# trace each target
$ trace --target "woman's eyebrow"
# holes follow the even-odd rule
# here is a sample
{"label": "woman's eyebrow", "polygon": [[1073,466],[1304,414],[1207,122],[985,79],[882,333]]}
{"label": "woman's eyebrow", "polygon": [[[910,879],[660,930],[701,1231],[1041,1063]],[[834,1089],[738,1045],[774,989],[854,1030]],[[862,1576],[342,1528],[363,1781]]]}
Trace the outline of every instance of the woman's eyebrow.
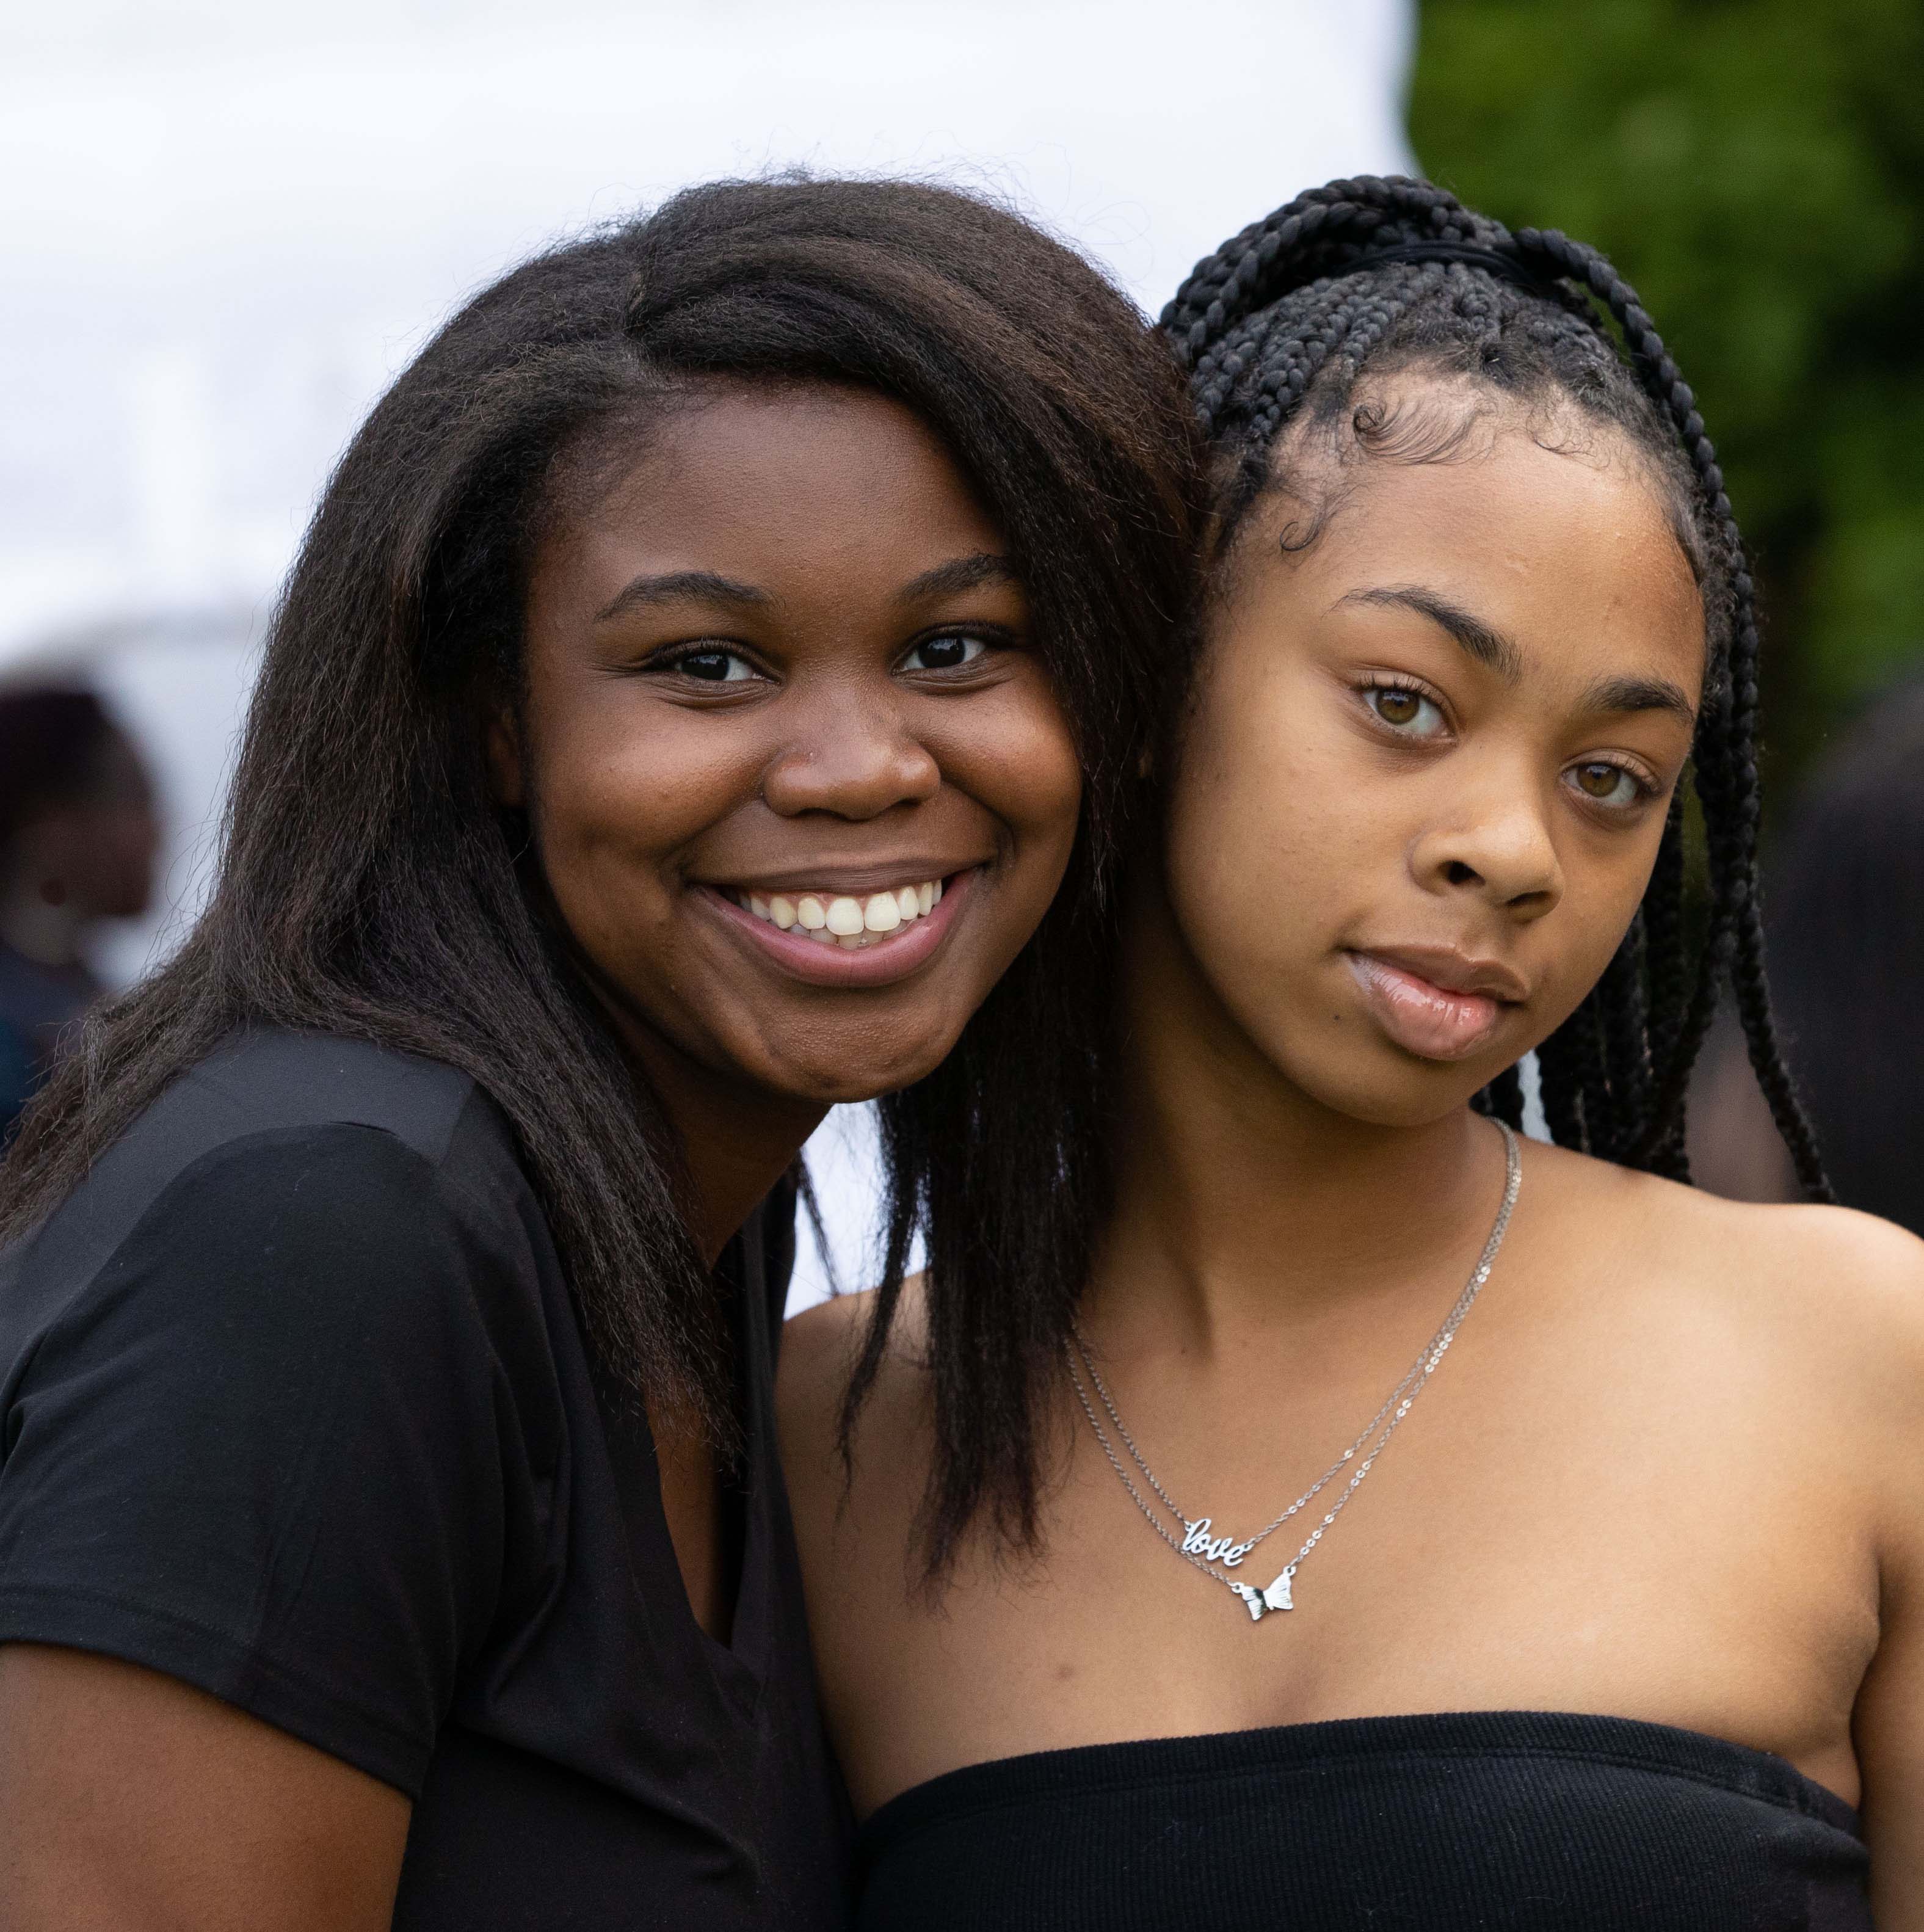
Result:
{"label": "woman's eyebrow", "polygon": [[1681,687],[1661,678],[1622,676],[1603,680],[1593,685],[1585,695],[1585,708],[1595,712],[1619,714],[1661,711],[1673,713],[1694,730],[1697,719],[1696,708]]}
{"label": "woman's eyebrow", "polygon": [[1508,682],[1516,683],[1523,676],[1523,656],[1515,642],[1505,634],[1438,594],[1420,586],[1375,587],[1352,590],[1337,602],[1339,605],[1351,603],[1409,609],[1427,617],[1451,635],[1474,659],[1493,670]]}
{"label": "woman's eyebrow", "polygon": [[982,552],[956,559],[935,567],[911,580],[896,593],[896,602],[905,604],[971,590],[990,582],[1019,583],[1019,576],[1011,560],[1005,555]]}
{"label": "woman's eyebrow", "polygon": [[706,571],[692,570],[638,576],[632,580],[596,614],[596,622],[606,622],[638,608],[672,601],[692,599],[746,607],[765,605],[772,601],[766,591]]}

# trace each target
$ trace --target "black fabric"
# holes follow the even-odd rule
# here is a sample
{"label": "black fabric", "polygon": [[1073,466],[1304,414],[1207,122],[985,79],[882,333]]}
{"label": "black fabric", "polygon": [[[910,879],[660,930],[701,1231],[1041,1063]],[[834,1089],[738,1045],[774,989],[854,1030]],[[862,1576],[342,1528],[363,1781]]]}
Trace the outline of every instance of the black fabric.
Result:
{"label": "black fabric", "polygon": [[553,1246],[504,1119],[469,1079],[448,1068],[339,1039],[256,1032],[170,1088],[37,1235],[0,1261],[0,1634],[128,1658],[195,1684],[402,1789],[416,1800],[395,1924],[399,1928],[825,1928],[845,1924],[846,1820],[817,1714],[791,1530],[776,1460],[770,1384],[793,1238],[791,1198],[764,1208],[724,1264],[736,1308],[746,1439],[732,1644],[710,1640],[693,1619],[668,1537],[645,1418],[599,1395]]}
{"label": "black fabric", "polygon": [[1690,1732],[1615,1718],[1535,1712],[1371,1718],[1061,1750],[970,1767],[912,1789],[878,1810],[858,1838],[860,1932],[1161,1932],[1163,1928],[1299,1928],[1318,1932],[1870,1932],[1864,1852],[1850,1808],[1779,1760]]}

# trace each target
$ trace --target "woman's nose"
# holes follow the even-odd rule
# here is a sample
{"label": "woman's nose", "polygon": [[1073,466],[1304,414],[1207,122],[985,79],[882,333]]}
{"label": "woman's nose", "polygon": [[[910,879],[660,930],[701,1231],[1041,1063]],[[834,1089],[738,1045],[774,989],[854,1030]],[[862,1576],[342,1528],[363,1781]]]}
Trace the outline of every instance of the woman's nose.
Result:
{"label": "woman's nose", "polygon": [[899,805],[926,801],[940,788],[941,772],[937,760],[902,716],[900,708],[883,695],[854,695],[845,690],[820,693],[794,714],[789,735],[764,770],[762,794],[770,809],[786,818],[818,811],[855,821],[872,819]]}
{"label": "woman's nose", "polygon": [[1448,822],[1421,835],[1412,856],[1418,880],[1426,890],[1442,895],[1472,892],[1489,904],[1527,920],[1540,917],[1559,903],[1565,885],[1556,848],[1538,800],[1514,795],[1478,806],[1462,800]]}

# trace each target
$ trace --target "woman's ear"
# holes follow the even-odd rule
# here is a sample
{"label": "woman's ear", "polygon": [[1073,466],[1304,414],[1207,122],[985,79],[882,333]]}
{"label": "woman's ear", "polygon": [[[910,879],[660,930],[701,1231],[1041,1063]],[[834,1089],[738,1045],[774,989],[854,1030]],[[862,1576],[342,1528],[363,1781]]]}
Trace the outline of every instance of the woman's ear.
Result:
{"label": "woman's ear", "polygon": [[485,728],[486,759],[491,793],[496,803],[512,808],[524,808],[526,801],[523,749],[518,720],[513,709],[505,704],[490,710]]}

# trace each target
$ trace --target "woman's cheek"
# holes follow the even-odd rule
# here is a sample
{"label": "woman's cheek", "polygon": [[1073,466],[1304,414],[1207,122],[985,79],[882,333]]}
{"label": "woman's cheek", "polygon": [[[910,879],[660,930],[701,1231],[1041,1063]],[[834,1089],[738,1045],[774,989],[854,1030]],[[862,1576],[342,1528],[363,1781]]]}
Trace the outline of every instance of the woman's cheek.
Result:
{"label": "woman's cheek", "polygon": [[1612,892],[1607,901],[1586,907],[1567,895],[1546,925],[1555,929],[1555,943],[1544,950],[1547,964],[1535,1003],[1541,1016],[1542,1036],[1546,1038],[1567,1021],[1602,978],[1627,933],[1640,896],[1640,888],[1625,902],[1621,895]]}
{"label": "woman's cheek", "polygon": [[1359,850],[1357,829],[1348,822],[1360,802],[1356,788],[1304,758],[1289,734],[1256,712],[1237,730],[1193,740],[1172,805],[1170,857],[1172,872],[1225,904],[1245,908],[1259,921],[1273,922],[1283,907],[1298,921],[1316,896],[1317,873],[1325,866]]}
{"label": "woman's cheek", "polygon": [[1003,692],[988,717],[977,713],[971,726],[946,733],[931,743],[947,782],[969,795],[1025,840],[1061,848],[1064,863],[1079,822],[1084,788],[1080,760],[1068,721],[1046,686]]}

